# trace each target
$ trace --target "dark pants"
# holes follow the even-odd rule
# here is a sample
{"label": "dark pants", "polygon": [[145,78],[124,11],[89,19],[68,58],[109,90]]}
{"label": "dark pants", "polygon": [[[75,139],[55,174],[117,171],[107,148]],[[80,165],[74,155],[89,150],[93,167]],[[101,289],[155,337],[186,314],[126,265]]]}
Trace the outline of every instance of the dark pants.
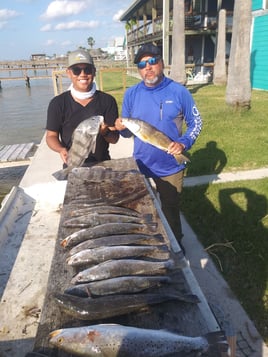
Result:
{"label": "dark pants", "polygon": [[156,189],[160,196],[162,210],[178,242],[180,242],[183,236],[182,231],[180,216],[180,195],[182,191],[184,171],[181,171],[176,174],[169,176],[158,178],[153,179],[156,185]]}

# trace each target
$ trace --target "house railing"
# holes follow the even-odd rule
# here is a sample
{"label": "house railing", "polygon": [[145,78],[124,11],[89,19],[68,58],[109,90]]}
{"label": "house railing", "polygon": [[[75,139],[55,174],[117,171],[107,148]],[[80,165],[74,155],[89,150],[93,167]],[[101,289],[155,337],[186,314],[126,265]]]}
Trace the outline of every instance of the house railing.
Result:
{"label": "house railing", "polygon": [[[127,33],[128,40],[128,44],[131,45],[139,43],[144,40],[155,39],[162,35],[163,27],[163,17],[159,15],[156,19],[150,20],[137,27],[133,26]],[[205,13],[194,14],[190,16],[189,15],[185,16],[185,33],[190,32],[193,34],[194,31],[197,34],[201,32],[215,31],[218,27],[218,13],[207,13],[203,12]],[[226,31],[229,32],[232,30],[233,16],[233,12],[228,11],[226,15]],[[169,20],[169,26],[168,30],[172,35],[173,21],[173,17],[171,16]]]}

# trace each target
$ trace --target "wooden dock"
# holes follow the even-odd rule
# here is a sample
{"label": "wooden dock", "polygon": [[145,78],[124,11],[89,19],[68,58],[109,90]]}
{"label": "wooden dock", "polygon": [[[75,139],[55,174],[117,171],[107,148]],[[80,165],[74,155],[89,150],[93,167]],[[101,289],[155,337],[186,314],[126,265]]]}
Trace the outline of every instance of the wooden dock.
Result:
{"label": "wooden dock", "polygon": [[0,145],[0,164],[4,164],[14,162],[16,162],[28,160],[32,157],[37,149],[37,144],[33,143],[35,142],[32,142],[28,143],[19,144],[7,145]]}

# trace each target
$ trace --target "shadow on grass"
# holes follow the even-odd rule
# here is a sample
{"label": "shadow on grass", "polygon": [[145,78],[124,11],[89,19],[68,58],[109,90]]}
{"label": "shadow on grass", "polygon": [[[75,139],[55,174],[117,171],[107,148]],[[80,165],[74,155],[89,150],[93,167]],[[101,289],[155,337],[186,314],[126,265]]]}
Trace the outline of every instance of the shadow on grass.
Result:
{"label": "shadow on grass", "polygon": [[217,143],[215,141],[211,141],[207,143],[205,148],[200,149],[196,151],[189,157],[191,161],[186,170],[186,175],[191,176],[213,174],[217,174],[221,173],[227,162],[227,158],[224,151],[217,147]]}
{"label": "shadow on grass", "polygon": [[243,307],[254,322],[263,339],[268,343],[268,291],[267,287],[268,269],[268,231],[266,222],[267,216],[267,199],[265,195],[268,184],[263,180],[259,184],[253,181],[247,182],[242,181],[223,184],[202,185],[193,187],[185,187],[182,194],[182,211],[204,247],[210,247],[207,251],[211,256],[218,268]]}

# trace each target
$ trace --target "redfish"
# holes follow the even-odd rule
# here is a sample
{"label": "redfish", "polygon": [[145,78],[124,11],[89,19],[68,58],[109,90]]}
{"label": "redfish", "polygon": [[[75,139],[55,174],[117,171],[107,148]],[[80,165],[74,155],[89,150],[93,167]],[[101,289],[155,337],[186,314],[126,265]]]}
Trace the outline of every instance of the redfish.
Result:
{"label": "redfish", "polygon": [[[122,124],[127,128],[137,137],[144,142],[148,143],[166,152],[168,151],[168,147],[172,141],[167,135],[160,131],[150,124],[144,121],[139,119],[127,118],[122,118]],[[173,155],[179,164],[184,164],[190,161],[184,154],[180,154]]]}

